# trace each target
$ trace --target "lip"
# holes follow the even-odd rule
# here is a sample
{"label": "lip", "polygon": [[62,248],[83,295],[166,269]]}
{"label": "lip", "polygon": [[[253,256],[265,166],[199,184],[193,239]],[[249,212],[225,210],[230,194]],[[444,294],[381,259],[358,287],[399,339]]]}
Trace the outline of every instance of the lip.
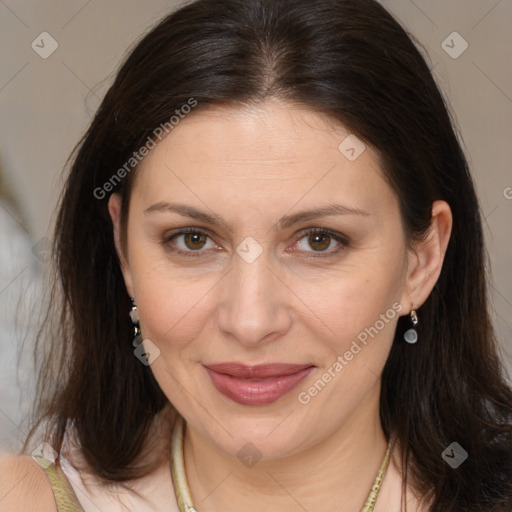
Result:
{"label": "lip", "polygon": [[226,363],[204,365],[207,372],[215,388],[225,396],[235,402],[245,405],[263,405],[272,403],[286,395],[302,381],[315,367],[310,364],[292,364],[278,363],[252,366],[248,366],[238,363]]}

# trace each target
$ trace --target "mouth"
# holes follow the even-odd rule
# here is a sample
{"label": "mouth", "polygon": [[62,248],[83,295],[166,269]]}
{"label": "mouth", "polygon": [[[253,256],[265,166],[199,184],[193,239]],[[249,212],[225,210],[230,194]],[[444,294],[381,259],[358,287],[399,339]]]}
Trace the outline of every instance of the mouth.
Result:
{"label": "mouth", "polygon": [[291,364],[279,363],[254,366],[250,367],[239,363],[221,363],[215,364],[203,365],[217,391],[233,401],[243,405],[264,405],[272,403],[283,397],[293,390],[298,384],[308,376],[315,367],[310,364]]}

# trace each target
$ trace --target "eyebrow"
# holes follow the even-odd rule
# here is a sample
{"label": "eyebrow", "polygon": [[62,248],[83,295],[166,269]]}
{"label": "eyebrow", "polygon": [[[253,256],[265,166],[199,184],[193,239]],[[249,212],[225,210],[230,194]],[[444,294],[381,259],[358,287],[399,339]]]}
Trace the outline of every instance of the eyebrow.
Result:
{"label": "eyebrow", "polygon": [[[296,213],[283,216],[277,223],[278,229],[285,229],[299,223],[325,216],[346,215],[371,216],[371,214],[361,209],[356,208],[352,208],[338,204],[330,204],[325,206]],[[178,203],[171,203],[162,201],[152,205],[144,211],[145,215],[156,212],[167,212],[176,213],[182,216],[193,218],[202,221],[211,225],[222,227],[228,231],[233,232],[231,226],[221,217],[214,214],[207,213],[189,205]]]}

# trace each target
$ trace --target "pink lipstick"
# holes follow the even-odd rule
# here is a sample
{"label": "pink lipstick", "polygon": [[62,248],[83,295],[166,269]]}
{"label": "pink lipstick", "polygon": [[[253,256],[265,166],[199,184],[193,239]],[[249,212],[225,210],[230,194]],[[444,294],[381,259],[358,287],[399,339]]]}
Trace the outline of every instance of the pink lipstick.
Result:
{"label": "pink lipstick", "polygon": [[294,388],[315,368],[310,364],[301,365],[278,363],[253,366],[248,366],[238,363],[224,363],[204,365],[216,389],[226,397],[240,404],[247,405],[263,405],[273,403],[290,392]]}

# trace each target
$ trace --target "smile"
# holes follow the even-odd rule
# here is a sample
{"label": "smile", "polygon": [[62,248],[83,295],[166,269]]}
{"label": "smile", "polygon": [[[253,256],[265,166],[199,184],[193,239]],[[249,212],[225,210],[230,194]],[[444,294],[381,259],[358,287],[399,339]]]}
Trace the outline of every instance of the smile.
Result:
{"label": "smile", "polygon": [[277,363],[250,367],[237,363],[221,363],[204,366],[215,388],[226,397],[237,403],[244,405],[264,405],[272,403],[286,395],[311,373],[315,367],[310,364],[302,365]]}

